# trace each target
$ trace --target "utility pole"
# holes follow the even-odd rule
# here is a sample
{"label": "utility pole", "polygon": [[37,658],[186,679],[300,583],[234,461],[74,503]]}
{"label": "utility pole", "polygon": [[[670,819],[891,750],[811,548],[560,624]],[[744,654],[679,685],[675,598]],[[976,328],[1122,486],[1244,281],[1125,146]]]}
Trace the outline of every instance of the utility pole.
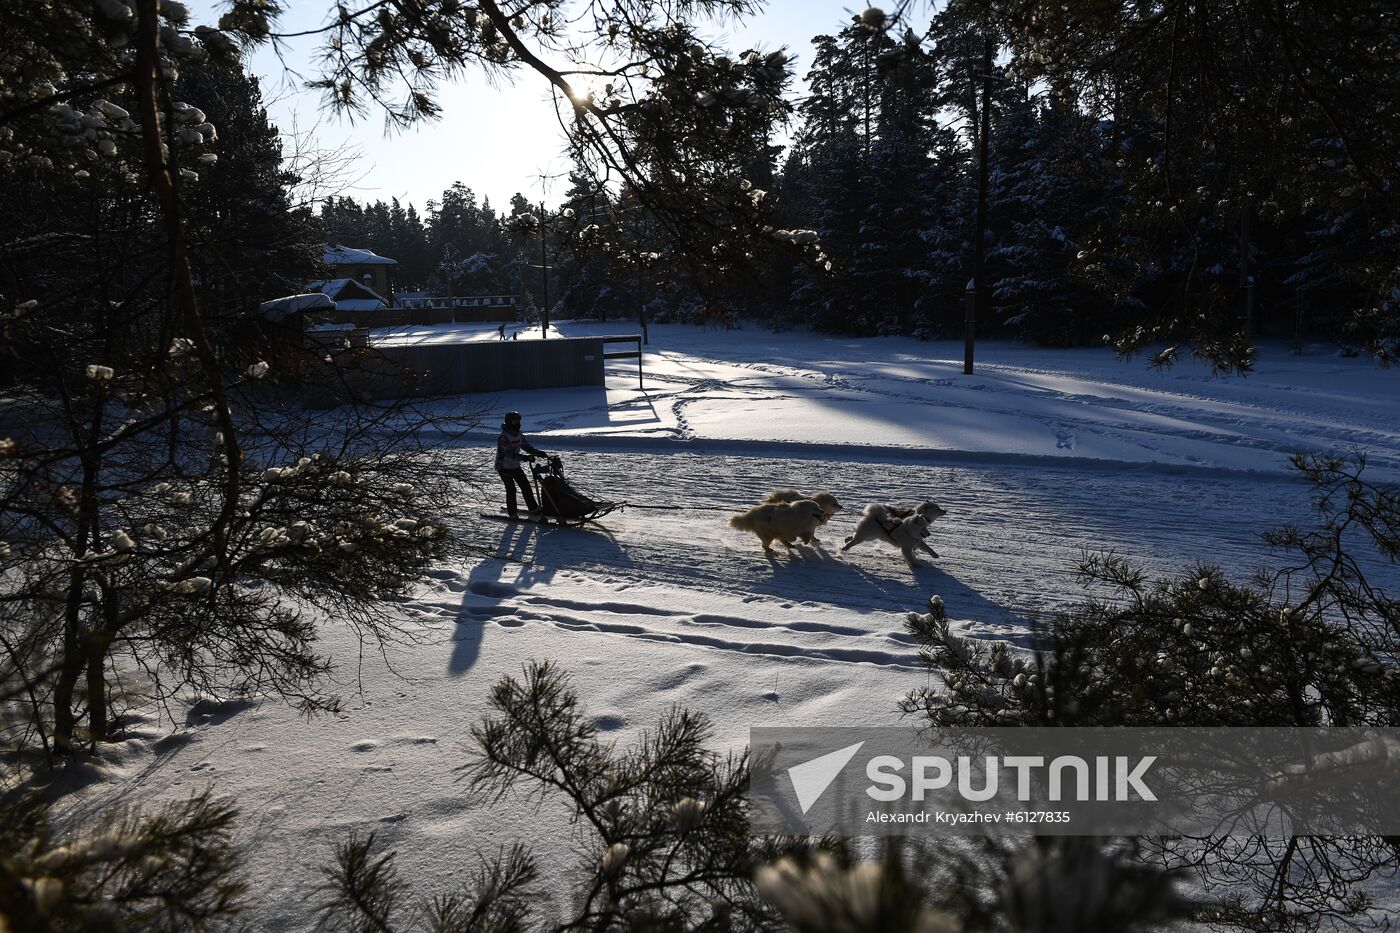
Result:
{"label": "utility pole", "polygon": [[[590,185],[589,194],[589,212],[587,220],[588,225],[596,224],[597,215],[596,201],[597,185]],[[607,323],[607,306],[605,301],[598,306],[601,312],[601,318],[603,323]]]}
{"label": "utility pole", "polygon": [[987,225],[989,172],[989,146],[993,45],[990,32],[984,30],[980,124],[978,147],[977,202],[975,226],[973,273],[965,298],[965,349],[964,374],[971,375],[974,371],[974,350],[978,307],[982,302],[986,290],[985,271],[985,247]]}
{"label": "utility pole", "polygon": [[642,299],[642,293],[641,231],[640,200],[631,206],[633,221],[633,252],[635,268],[633,278],[635,296],[639,309],[639,323],[642,331],[643,343],[649,346],[649,336],[646,304]]}
{"label": "utility pole", "polygon": [[539,227],[541,244],[542,295],[541,321],[542,339],[547,338],[549,323],[548,268],[547,255],[546,217],[545,204],[542,200],[540,208],[540,222]]}
{"label": "utility pole", "polygon": [[1239,238],[1239,260],[1237,286],[1239,305],[1239,326],[1241,334],[1248,338],[1254,337],[1254,281],[1250,271],[1249,256],[1251,248],[1251,234],[1250,225],[1252,209],[1251,195],[1247,192],[1242,196]]}

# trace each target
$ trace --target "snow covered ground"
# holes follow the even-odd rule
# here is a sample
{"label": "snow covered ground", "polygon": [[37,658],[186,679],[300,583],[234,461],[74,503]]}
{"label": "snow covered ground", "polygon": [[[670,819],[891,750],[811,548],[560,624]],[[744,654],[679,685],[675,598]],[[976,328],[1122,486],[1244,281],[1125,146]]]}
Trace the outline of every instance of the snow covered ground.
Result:
{"label": "snow covered ground", "polygon": [[[1204,366],[1188,360],[1165,372],[1150,371],[1142,361],[1118,362],[1108,349],[1051,350],[1006,343],[980,343],[976,375],[962,375],[962,343],[924,342],[901,338],[851,339],[749,329],[726,332],[676,325],[653,325],[645,363],[646,388],[638,390],[629,363],[619,363],[606,388],[519,392],[499,403],[525,413],[527,430],[576,437],[724,442],[735,448],[812,449],[845,444],[941,462],[1017,458],[1076,458],[1257,471],[1285,471],[1288,454],[1300,449],[1367,449],[1374,469],[1400,476],[1400,373],[1380,371],[1366,358],[1340,358],[1325,346],[1298,357],[1280,343],[1261,346],[1256,372],[1246,377],[1216,377]],[[394,341],[446,342],[480,338],[473,325],[392,329]],[[637,332],[634,324],[558,322],[555,328],[567,336]]]}
{"label": "snow covered ground", "polygon": [[[373,346],[420,346],[501,340],[498,324],[474,323],[425,326],[419,325],[373,328],[369,329],[369,339]],[[518,340],[546,339],[539,325],[506,324],[507,337]],[[551,325],[548,329],[548,337],[564,336],[557,327]]]}
{"label": "snow covered ground", "polygon": [[[475,549],[471,560],[440,568],[399,610],[410,638],[360,662],[358,645],[329,619],[324,646],[340,663],[344,713],[308,722],[275,703],[204,703],[172,726],[152,714],[109,752],[105,777],[72,802],[76,810],[179,797],[208,786],[238,799],[259,902],[254,929],[306,928],[330,847],[353,829],[373,830],[399,850],[403,872],[429,890],[443,890],[470,868],[470,853],[524,835],[569,860],[568,825],[555,807],[472,799],[456,779],[488,687],[532,658],[552,658],[570,672],[600,728],[626,743],[674,703],[702,710],[715,719],[717,748],[741,747],[753,725],[893,724],[899,697],[925,682],[901,620],[937,592],[965,633],[1025,643],[1038,620],[1077,599],[1073,565],[1083,551],[1112,549],[1163,571],[1201,558],[1240,576],[1268,561],[1256,533],[1286,520],[1307,521],[1307,492],[1286,470],[1287,455],[1297,449],[1366,449],[1377,472],[1394,479],[1400,466],[1400,377],[1358,360],[1264,348],[1256,376],[1219,380],[1189,363],[1162,375],[1096,351],[1051,351],[984,343],[977,376],[961,376],[960,345],[654,326],[642,390],[624,362],[605,387],[524,392],[494,401],[518,409],[539,446],[562,453],[571,475],[585,491],[655,508],[630,508],[587,530],[509,525],[476,517],[500,498],[493,486],[451,518]],[[847,507],[821,534],[823,545],[765,557],[754,538],[727,527],[724,517],[778,486],[832,490]],[[948,510],[931,540],[941,560],[913,571],[876,544],[837,554],[860,506],[869,501],[919,501],[928,495]],[[446,452],[468,465],[489,462],[488,436]],[[563,325],[564,334],[626,331],[617,325]]]}

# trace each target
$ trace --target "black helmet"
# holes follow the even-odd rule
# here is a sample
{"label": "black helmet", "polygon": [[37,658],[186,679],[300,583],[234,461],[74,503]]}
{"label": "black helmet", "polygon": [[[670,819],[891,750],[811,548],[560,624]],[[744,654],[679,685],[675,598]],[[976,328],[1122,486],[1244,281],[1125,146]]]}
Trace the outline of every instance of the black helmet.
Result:
{"label": "black helmet", "polygon": [[521,423],[521,414],[517,411],[510,411],[504,416],[503,423],[507,426],[519,426]]}

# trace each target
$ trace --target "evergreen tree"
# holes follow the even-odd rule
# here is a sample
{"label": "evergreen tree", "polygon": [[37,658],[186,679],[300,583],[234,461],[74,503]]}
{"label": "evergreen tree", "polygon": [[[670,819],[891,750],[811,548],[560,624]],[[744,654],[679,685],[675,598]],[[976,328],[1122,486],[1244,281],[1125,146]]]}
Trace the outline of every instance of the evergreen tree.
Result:
{"label": "evergreen tree", "polygon": [[207,121],[218,128],[218,149],[194,160],[199,183],[191,185],[186,195],[196,243],[194,263],[212,313],[250,314],[264,300],[296,293],[313,276],[321,260],[318,232],[308,213],[291,205],[291,189],[298,180],[283,168],[280,134],[267,117],[258,81],[240,66],[205,60],[183,69],[174,93],[202,111]]}
{"label": "evergreen tree", "polygon": [[934,71],[916,36],[908,32],[897,40],[858,20],[835,37],[822,36],[813,41],[818,51],[808,80],[813,92],[801,108],[804,121],[785,167],[783,188],[785,209],[793,219],[808,218],[816,230],[824,256],[822,264],[799,267],[792,299],[794,309],[818,327],[859,333],[912,331],[916,321],[937,317],[936,293],[947,289],[945,256],[936,265],[933,251],[950,246],[950,204],[956,204],[952,139],[932,111]]}
{"label": "evergreen tree", "polygon": [[[1265,257],[1258,244],[1289,243],[1286,231],[1271,229],[1297,212],[1322,216],[1313,229],[1328,227],[1365,196],[1367,215],[1396,215],[1395,159],[1400,109],[1400,40],[1388,26],[1393,11],[1380,0],[1347,0],[1326,4],[1287,3],[1263,6],[1239,0],[1204,5],[1177,0],[1149,6],[1109,0],[1062,6],[1033,0],[978,0],[970,5],[997,21],[1009,36],[1017,68],[1026,80],[1038,78],[1084,105],[1112,113],[1128,146],[1122,179],[1127,188],[1120,230],[1103,236],[1105,263],[1128,275],[1130,291],[1145,304],[1137,326],[1120,331],[1119,350],[1132,353],[1155,340],[1177,340],[1222,369],[1249,369],[1253,330],[1279,319],[1272,308],[1257,306],[1257,298],[1287,291],[1259,280],[1261,270],[1288,282],[1298,257]],[[1397,262],[1390,238],[1381,238],[1382,249],[1347,273],[1360,300],[1348,302],[1353,308],[1378,307]],[[1171,347],[1156,360],[1169,363],[1177,351]]]}
{"label": "evergreen tree", "polygon": [[620,317],[624,313],[625,301],[614,275],[608,253],[601,245],[609,238],[616,220],[615,197],[605,186],[597,185],[589,173],[577,166],[569,175],[570,184],[559,207],[557,233],[558,255],[556,261],[556,278],[560,289],[559,304],[561,313],[570,317],[597,318],[604,320]]}
{"label": "evergreen tree", "polygon": [[[1377,567],[1400,562],[1400,500],[1393,488],[1367,480],[1364,460],[1296,455],[1293,464],[1314,490],[1319,522],[1313,530],[1287,526],[1263,535],[1265,544],[1291,555],[1282,569],[1239,584],[1206,562],[1154,582],[1142,569],[1116,555],[1090,555],[1080,566],[1081,580],[1093,590],[1081,607],[1058,615],[1040,632],[1029,656],[1002,643],[963,638],[952,631],[942,599],[934,596],[927,613],[910,613],[907,623],[940,683],[910,692],[903,708],[938,728],[975,726],[1104,727],[1315,727],[1331,725],[1393,727],[1400,716],[1400,677],[1396,676],[1400,605],[1375,584]],[[1192,873],[1203,890],[1217,892],[1201,919],[1225,928],[1251,930],[1317,929],[1380,919],[1364,890],[1367,878],[1394,873],[1399,858],[1392,839],[1310,836],[1144,839],[1144,857],[1163,867]]]}
{"label": "evergreen tree", "polygon": [[138,810],[97,815],[83,827],[60,834],[50,826],[49,805],[38,795],[12,791],[0,797],[0,920],[5,929],[15,931],[136,931],[237,930],[239,913],[246,907],[247,886],[239,876],[241,855],[233,841],[236,810],[204,793],[148,816]]}
{"label": "evergreen tree", "polygon": [[1048,106],[1020,87],[1001,95],[995,110],[989,214],[993,240],[988,255],[995,312],[1002,328],[1016,338],[1043,344],[1070,346],[1092,342],[1109,324],[1107,299],[1075,271],[1087,238],[1095,229],[1113,220],[1107,207],[1111,177],[1099,131],[1091,119],[1069,106]]}

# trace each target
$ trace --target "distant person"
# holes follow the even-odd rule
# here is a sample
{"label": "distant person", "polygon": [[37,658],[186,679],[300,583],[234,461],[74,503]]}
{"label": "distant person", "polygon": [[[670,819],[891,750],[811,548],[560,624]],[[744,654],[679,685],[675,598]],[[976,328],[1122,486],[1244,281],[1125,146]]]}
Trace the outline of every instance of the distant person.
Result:
{"label": "distant person", "polygon": [[506,339],[506,327],[503,322],[498,329],[499,335],[499,339],[503,341]]}
{"label": "distant person", "polygon": [[531,485],[522,467],[522,461],[546,455],[529,443],[521,432],[521,416],[519,412],[513,411],[507,413],[503,421],[501,433],[498,437],[495,466],[505,485],[507,497],[507,513],[510,518],[518,518],[516,487],[522,492],[531,517],[539,518],[541,511],[534,497]]}

